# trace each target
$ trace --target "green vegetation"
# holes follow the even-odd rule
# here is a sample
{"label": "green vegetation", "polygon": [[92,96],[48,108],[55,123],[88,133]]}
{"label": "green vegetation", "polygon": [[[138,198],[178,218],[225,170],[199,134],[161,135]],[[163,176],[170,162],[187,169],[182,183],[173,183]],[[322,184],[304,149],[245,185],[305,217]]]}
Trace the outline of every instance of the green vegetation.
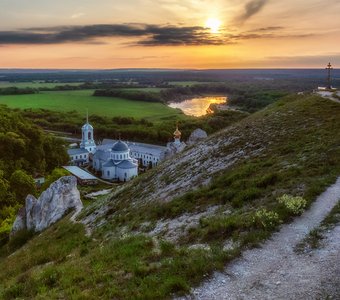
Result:
{"label": "green vegetation", "polygon": [[301,214],[304,210],[307,204],[307,201],[301,197],[295,197],[288,195],[285,194],[277,199],[280,204],[284,205],[287,210],[296,215],[297,215]]}
{"label": "green vegetation", "polygon": [[96,97],[92,96],[94,90],[79,90],[75,91],[41,92],[37,94],[23,95],[16,95],[0,96],[0,104],[7,104],[10,108],[29,109],[45,109],[54,111],[65,112],[76,111],[82,115],[86,115],[86,109],[88,109],[91,114],[107,117],[123,117],[144,118],[151,121],[160,121],[165,118],[184,118],[184,115],[178,110],[173,109],[161,103],[152,103],[139,101],[135,101],[121,98],[101,97]]}
{"label": "green vegetation", "polygon": [[[104,138],[117,138],[120,133],[123,139],[146,142],[163,145],[173,138],[172,134],[175,128],[176,120],[180,120],[180,125],[183,139],[186,140],[194,129],[201,128],[210,134],[231,124],[247,116],[246,113],[230,111],[224,111],[198,118],[190,117],[180,114],[167,117],[162,117],[159,121],[151,122],[149,120],[129,117],[115,117],[111,118],[90,114],[90,121],[95,129],[95,137],[98,141]],[[40,109],[27,109],[22,112],[24,116],[42,128],[51,130],[71,133],[80,136],[81,134],[81,127],[85,120],[84,115],[78,113],[74,111],[68,113],[44,110]]]}
{"label": "green vegetation", "polygon": [[62,142],[50,136],[45,135],[38,127],[24,119],[20,113],[14,112],[4,107],[0,107],[0,243],[6,241],[17,210],[23,204],[27,194],[36,194],[36,188],[32,176],[39,174],[47,174],[57,166],[68,162],[68,156]]}
{"label": "green vegetation", "polygon": [[[181,179],[179,169],[183,167],[173,160],[174,175],[163,169],[164,164],[146,173],[135,180],[125,188],[120,189],[113,197],[94,203],[83,213],[82,217],[99,207],[108,207],[107,214],[96,220],[102,224],[93,230],[93,240],[85,236],[85,230],[81,224],[72,224],[65,219],[28,241],[26,245],[13,253],[15,249],[30,237],[30,233],[24,233],[16,240],[2,248],[0,263],[0,298],[7,299],[19,298],[52,299],[68,298],[75,299],[163,299],[187,293],[192,285],[200,283],[205,276],[216,270],[222,269],[225,263],[239,255],[241,251],[258,245],[283,223],[291,220],[314,200],[340,173],[340,151],[338,142],[340,138],[340,107],[337,103],[314,96],[292,96],[279,101],[263,110],[234,123],[232,129],[216,133],[209,142],[234,138],[232,143],[221,145],[216,154],[217,159],[251,146],[256,154],[239,157],[237,163],[214,174],[208,186],[195,186],[192,191],[164,203],[162,198],[152,202],[147,200],[163,180],[171,183]],[[153,238],[140,234],[153,229],[156,222],[208,211],[212,207],[216,208],[212,214],[201,217],[197,225],[183,231],[179,241],[175,244],[163,240],[161,235]],[[339,212],[329,217],[328,225],[338,219]],[[234,245],[229,250],[224,247],[227,240]],[[205,247],[191,247],[203,243]],[[146,222],[150,223],[145,231]]]}
{"label": "green vegetation", "polygon": [[54,88],[57,86],[65,86],[63,85],[76,86],[83,84],[80,82],[54,82],[40,82],[38,81],[34,82],[30,81],[26,82],[1,82],[0,80],[0,89],[11,87],[24,88],[36,89],[43,88]]}
{"label": "green vegetation", "polygon": [[229,105],[236,106],[245,111],[252,112],[256,111],[276,101],[289,94],[289,89],[275,86],[277,85],[262,85],[258,83],[254,84],[253,82],[247,84],[235,82],[229,82],[227,83],[220,83],[198,84],[186,86],[179,86],[169,89],[165,89],[160,92],[160,98],[164,101],[180,101],[189,97],[192,97],[208,95],[214,95],[227,96],[229,100]]}
{"label": "green vegetation", "polygon": [[[0,299],[22,298],[57,299],[61,297],[76,299],[164,299],[174,294],[181,294],[189,292],[190,284],[196,284],[202,280],[204,275],[211,273],[214,269],[222,269],[226,261],[233,257],[234,253],[221,252],[221,249],[215,248],[210,251],[198,250],[190,250],[186,248],[179,248],[170,243],[156,240],[142,236],[133,236],[102,242],[99,247],[98,242],[85,237],[84,227],[79,224],[73,224],[64,220],[58,224],[51,227],[42,234],[29,241],[26,247],[21,249],[6,259],[0,261],[1,270],[0,279]],[[8,255],[13,248],[13,244],[19,243],[30,234],[23,234],[19,241],[11,241],[12,245],[3,250],[3,255]]]}
{"label": "green vegetation", "polygon": [[[154,223],[160,219],[170,219],[178,217],[185,213],[197,213],[206,211],[210,206],[219,205],[213,217],[204,218],[197,227],[191,230],[181,240],[182,245],[202,242],[221,243],[230,237],[245,247],[256,245],[282,222],[290,221],[294,215],[301,213],[327,186],[333,182],[340,172],[340,151],[337,142],[340,138],[340,121],[337,117],[340,108],[337,103],[314,96],[293,97],[284,99],[262,111],[242,120],[233,126],[233,132],[228,131],[218,134],[216,138],[223,134],[225,139],[237,135],[242,138],[225,148],[221,147],[219,155],[227,155],[249,143],[256,144],[262,149],[259,155],[252,158],[242,159],[235,165],[215,175],[210,185],[197,189],[163,204],[160,198],[157,203],[144,203],[154,188],[153,183],[161,172],[150,173],[137,179],[135,185],[115,196],[115,201],[110,203],[109,215],[113,212],[119,212],[124,208],[124,213],[114,213],[102,231],[111,230],[119,231],[120,226],[128,226],[132,230],[138,229],[146,222]],[[174,177],[167,173],[165,180],[169,184],[178,179],[178,172],[174,172]],[[126,202],[130,199],[141,201],[141,206],[126,207]],[[286,201],[278,200],[287,198],[284,194],[294,195]],[[144,192],[137,191],[144,186]]]}
{"label": "green vegetation", "polygon": [[41,186],[41,190],[43,191],[47,189],[51,184],[60,178],[64,176],[67,176],[71,174],[66,170],[63,168],[55,168],[45,179],[45,181],[43,185]]}
{"label": "green vegetation", "polygon": [[9,181],[10,181],[10,186],[11,190],[15,192],[17,200],[21,203],[23,204],[23,200],[25,199],[28,194],[34,195],[36,192],[36,186],[32,176],[31,176],[22,170],[17,170],[12,173],[12,174]]}
{"label": "green vegetation", "polygon": [[106,89],[102,90],[95,90],[93,96],[97,97],[98,96],[107,97],[122,98],[131,100],[135,101],[152,102],[156,102],[163,103],[159,92],[151,92],[149,88],[148,91],[146,91],[139,89]]}
{"label": "green vegetation", "polygon": [[183,87],[190,86],[200,84],[209,84],[210,82],[191,81],[172,81],[168,82],[169,85],[176,86],[185,86]]}

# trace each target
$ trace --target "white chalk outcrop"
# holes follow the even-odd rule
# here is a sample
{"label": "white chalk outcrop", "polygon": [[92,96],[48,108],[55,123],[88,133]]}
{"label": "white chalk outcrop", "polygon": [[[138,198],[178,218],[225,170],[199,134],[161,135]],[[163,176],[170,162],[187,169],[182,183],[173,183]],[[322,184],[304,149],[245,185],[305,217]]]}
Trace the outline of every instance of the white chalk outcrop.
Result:
{"label": "white chalk outcrop", "polygon": [[84,207],[80,198],[80,194],[77,188],[77,179],[73,176],[64,176],[50,185],[50,187],[45,191],[41,195],[37,200],[33,195],[28,195],[25,202],[25,207],[20,209],[12,228],[12,234],[23,229],[32,230],[36,232],[40,232],[59,220],[69,212],[74,209],[76,214]]}
{"label": "white chalk outcrop", "polygon": [[191,134],[187,142],[187,145],[192,145],[197,143],[202,140],[206,139],[208,137],[207,133],[203,130],[199,128],[195,130],[191,133]]}

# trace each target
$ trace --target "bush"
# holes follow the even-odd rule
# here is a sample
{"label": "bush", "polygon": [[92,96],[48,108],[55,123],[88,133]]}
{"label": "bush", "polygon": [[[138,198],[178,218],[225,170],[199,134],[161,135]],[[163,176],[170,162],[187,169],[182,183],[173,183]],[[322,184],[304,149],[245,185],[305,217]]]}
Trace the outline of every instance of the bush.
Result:
{"label": "bush", "polygon": [[297,215],[301,214],[304,210],[307,204],[307,201],[303,198],[298,196],[296,197],[290,195],[284,194],[284,195],[278,198],[277,199],[280,204],[284,205],[285,208],[289,211],[295,215]]}
{"label": "bush", "polygon": [[261,209],[256,212],[254,217],[253,220],[254,223],[256,227],[260,228],[269,229],[274,229],[279,223],[280,225],[280,220],[278,215],[277,213],[272,211],[268,211],[265,209]]}

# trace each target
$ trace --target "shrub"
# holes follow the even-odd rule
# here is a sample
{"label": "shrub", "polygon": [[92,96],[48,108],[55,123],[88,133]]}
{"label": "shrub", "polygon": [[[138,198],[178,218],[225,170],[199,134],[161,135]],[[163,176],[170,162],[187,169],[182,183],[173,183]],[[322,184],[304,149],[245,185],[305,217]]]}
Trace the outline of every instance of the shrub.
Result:
{"label": "shrub", "polygon": [[297,215],[301,214],[304,210],[307,204],[307,201],[303,198],[298,196],[296,197],[289,195],[285,194],[277,199],[280,204],[284,205],[287,210],[296,215]]}
{"label": "shrub", "polygon": [[269,229],[273,229],[281,222],[277,213],[272,211],[268,211],[265,209],[261,209],[256,212],[254,217],[253,220],[254,225],[259,228]]}

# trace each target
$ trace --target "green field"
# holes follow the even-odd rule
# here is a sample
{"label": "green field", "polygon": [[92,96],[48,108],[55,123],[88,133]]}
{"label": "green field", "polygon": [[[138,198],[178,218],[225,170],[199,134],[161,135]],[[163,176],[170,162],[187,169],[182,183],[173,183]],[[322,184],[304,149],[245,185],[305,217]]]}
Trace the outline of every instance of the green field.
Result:
{"label": "green field", "polygon": [[84,82],[53,82],[49,83],[43,82],[1,82],[0,80],[0,88],[14,87],[21,88],[53,88],[57,86],[69,85],[72,86],[77,86],[83,83]]}
{"label": "green field", "polygon": [[122,116],[133,117],[138,119],[143,118],[153,121],[159,121],[163,119],[180,118],[185,118],[185,115],[178,110],[169,107],[163,104],[159,103],[148,102],[128,100],[127,99],[110,97],[96,97],[92,96],[93,90],[79,90],[75,91],[58,91],[40,92],[39,94],[17,95],[8,95],[0,96],[0,104],[4,104],[12,108],[16,108],[25,109],[29,108],[36,109],[40,108],[49,110],[66,112],[71,111],[77,111],[81,114],[85,114],[87,108],[90,114],[95,114],[109,117]]}
{"label": "green field", "polygon": [[[84,84],[84,82],[56,82],[52,83],[40,82],[6,82],[0,81],[0,89],[3,88],[13,87],[22,88],[37,88],[35,89],[44,88],[54,88],[57,86],[62,86],[66,85],[73,86],[78,86],[82,84]],[[128,91],[138,91],[149,92],[153,92],[157,93],[166,88],[148,87],[129,87],[127,88],[121,88],[121,90]]]}

